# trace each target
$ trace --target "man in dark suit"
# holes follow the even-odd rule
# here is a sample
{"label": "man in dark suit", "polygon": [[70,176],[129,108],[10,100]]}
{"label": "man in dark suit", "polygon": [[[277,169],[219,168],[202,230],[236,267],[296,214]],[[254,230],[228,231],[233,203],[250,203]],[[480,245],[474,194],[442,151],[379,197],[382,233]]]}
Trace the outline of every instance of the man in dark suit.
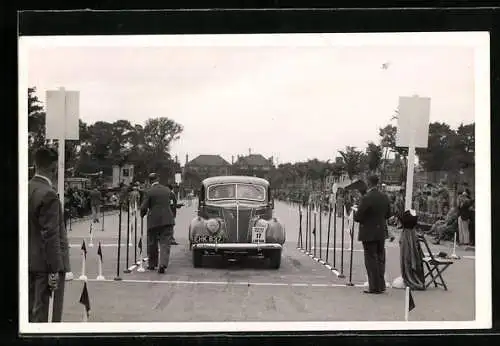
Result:
{"label": "man in dark suit", "polygon": [[[149,177],[151,184],[151,188],[146,191],[141,207],[141,218],[148,214],[147,223],[147,232],[148,254],[149,262],[148,269],[153,271],[157,264],[159,273],[164,273],[168,266],[170,254],[170,250],[175,222],[171,207],[171,190],[167,187],[160,184],[158,174],[152,173]],[[160,263],[158,263],[158,243],[160,248]]]}
{"label": "man in dark suit", "polygon": [[36,173],[29,182],[29,200],[28,204],[29,236],[28,250],[29,256],[29,322],[48,322],[49,304],[49,298],[54,291],[52,322],[61,322],[62,317],[65,277],[65,273],[70,271],[68,242],[61,202],[52,185],[57,173],[57,154],[52,149],[42,148],[35,153]]}
{"label": "man in dark suit", "polygon": [[369,289],[363,292],[367,293],[379,294],[385,291],[385,240],[388,236],[387,222],[386,221],[391,215],[390,202],[388,197],[382,192],[377,189],[379,178],[375,175],[368,177],[368,190],[361,200],[359,207],[354,215],[354,220],[360,223],[359,227],[358,240],[362,242],[364,250],[364,255],[369,285]]}

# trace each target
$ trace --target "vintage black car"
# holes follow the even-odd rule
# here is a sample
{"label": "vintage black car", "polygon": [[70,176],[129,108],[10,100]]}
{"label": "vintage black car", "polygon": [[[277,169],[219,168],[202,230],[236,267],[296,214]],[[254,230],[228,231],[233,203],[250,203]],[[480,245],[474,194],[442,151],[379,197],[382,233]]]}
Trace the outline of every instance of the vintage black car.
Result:
{"label": "vintage black car", "polygon": [[274,204],[268,180],[255,177],[245,176],[221,176],[204,179],[199,193],[198,216],[191,221],[189,228],[189,239],[194,267],[201,267],[204,255],[220,255],[229,260],[234,260],[244,256],[260,256],[268,259],[271,268],[278,269],[281,263],[282,248],[285,241],[285,231],[284,226],[273,215]]}

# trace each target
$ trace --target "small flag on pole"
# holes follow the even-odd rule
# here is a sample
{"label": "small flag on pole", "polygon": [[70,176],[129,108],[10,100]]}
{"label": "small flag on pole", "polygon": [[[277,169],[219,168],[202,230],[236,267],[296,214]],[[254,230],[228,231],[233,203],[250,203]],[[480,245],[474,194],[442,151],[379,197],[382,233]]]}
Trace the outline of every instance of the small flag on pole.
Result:
{"label": "small flag on pole", "polygon": [[86,282],[84,282],[83,290],[79,301],[85,308],[86,315],[87,319],[89,317],[90,309],[90,303],[88,291]]}
{"label": "small flag on pole", "polygon": [[411,290],[411,288],[407,286],[405,290],[405,321],[408,321],[409,319],[409,312],[413,310],[416,307]]}
{"label": "small flag on pole", "polygon": [[409,304],[408,311],[412,311],[415,307],[415,304],[411,290],[410,288],[409,290]]}
{"label": "small flag on pole", "polygon": [[82,243],[81,249],[83,252],[86,259],[87,251],[85,241],[84,239]]}
{"label": "small flag on pole", "polygon": [[142,254],[142,237],[141,237],[138,244],[139,253]]}
{"label": "small flag on pole", "polygon": [[99,255],[101,263],[103,262],[103,259],[101,246],[101,242],[99,242],[97,253]]}

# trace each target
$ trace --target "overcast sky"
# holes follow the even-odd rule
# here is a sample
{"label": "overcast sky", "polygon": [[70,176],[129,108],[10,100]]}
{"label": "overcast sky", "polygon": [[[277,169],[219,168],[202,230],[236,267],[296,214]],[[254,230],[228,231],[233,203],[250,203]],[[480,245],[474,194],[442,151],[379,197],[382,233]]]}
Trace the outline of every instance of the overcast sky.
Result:
{"label": "overcast sky", "polygon": [[[186,153],[191,159],[200,154],[220,154],[229,162],[232,155],[255,153],[278,157],[279,163],[317,158],[322,160],[331,159],[347,145],[365,148],[368,140],[379,142],[378,129],[388,124],[398,104],[398,97],[416,94],[431,97],[431,120],[449,123],[453,127],[474,121],[474,57],[472,48],[448,47],[383,47],[230,47],[107,47],[30,47],[28,61],[28,85],[37,87],[39,99],[45,101],[45,91],[61,87],[80,91],[80,116],[88,125],[100,120],[111,122],[123,118],[134,124],[143,124],[147,118],[165,116],[173,119],[185,127],[180,140],[173,144],[172,151],[184,163]],[[380,68],[388,61],[388,69]]]}

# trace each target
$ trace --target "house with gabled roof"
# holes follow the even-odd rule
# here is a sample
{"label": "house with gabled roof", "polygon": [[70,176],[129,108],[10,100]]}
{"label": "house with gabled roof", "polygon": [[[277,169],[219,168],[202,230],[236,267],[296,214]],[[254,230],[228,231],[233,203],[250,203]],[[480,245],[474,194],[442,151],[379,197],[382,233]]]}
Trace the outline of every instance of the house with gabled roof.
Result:
{"label": "house with gabled roof", "polygon": [[198,188],[201,181],[206,178],[216,176],[231,175],[231,165],[223,158],[219,155],[202,154],[190,161],[188,159],[188,155],[186,155],[186,162],[184,168],[184,175],[185,185],[194,188]]}
{"label": "house with gabled roof", "polygon": [[259,154],[252,154],[250,150],[247,156],[238,155],[236,161],[233,165],[233,174],[242,175],[247,175],[260,177],[267,178],[272,168],[274,167],[273,158],[266,159],[263,155]]}

